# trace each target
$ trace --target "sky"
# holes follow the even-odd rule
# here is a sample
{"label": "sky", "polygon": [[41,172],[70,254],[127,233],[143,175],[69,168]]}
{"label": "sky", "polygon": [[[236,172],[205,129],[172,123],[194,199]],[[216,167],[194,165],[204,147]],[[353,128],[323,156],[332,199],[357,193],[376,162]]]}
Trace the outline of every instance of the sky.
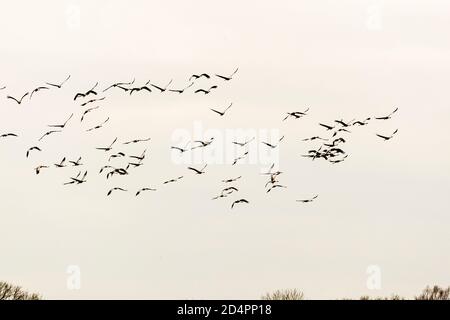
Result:
{"label": "sky", "polygon": [[[13,131],[20,137],[0,140],[0,222],[0,279],[17,284],[50,299],[259,299],[264,293],[286,288],[301,289],[309,299],[321,299],[398,294],[411,298],[427,285],[450,283],[449,187],[450,177],[448,77],[450,73],[450,4],[446,1],[395,0],[391,1],[170,1],[42,1],[34,3],[20,0],[8,3],[0,13],[1,43],[0,90],[0,134]],[[107,98],[80,124],[81,104],[72,97],[98,84],[99,91],[115,82],[155,83],[162,86],[172,80],[171,89],[186,86],[192,73],[230,74],[238,67],[238,71],[231,81],[201,79],[195,82],[195,89],[218,85],[209,95],[195,94],[191,88],[181,95],[170,93],[138,93],[130,96],[113,89],[103,95]],[[312,161],[301,156],[319,144],[301,139],[328,133],[317,124],[387,115],[398,106],[399,110],[389,121],[374,121],[362,128],[352,127],[344,148],[350,156],[342,163],[334,165],[324,161]],[[138,156],[147,148],[145,165],[130,171],[129,176],[107,179],[97,171],[108,162],[108,154],[95,149],[110,144],[116,136],[119,140],[112,150]],[[215,138],[212,151],[181,159],[170,147],[184,145],[186,140]],[[54,168],[64,156],[71,160],[82,157],[88,181],[81,185],[62,186],[79,168]],[[233,167],[226,158],[240,155],[241,150],[231,147],[231,140],[247,138],[238,132],[256,134],[248,159]],[[18,96],[46,82],[60,82],[72,75],[62,89],[43,90],[19,106],[5,96]],[[280,182],[289,188],[265,193],[266,176],[261,175],[273,161],[282,172]],[[223,179],[243,176],[234,184],[240,191],[224,199],[210,200],[224,188]],[[37,141],[50,125],[63,122],[74,112],[74,117],[62,133]],[[309,109],[307,117],[282,121],[287,112]],[[286,137],[270,155],[260,142],[275,141]],[[198,176],[186,168],[191,165],[197,168],[208,163],[206,173]],[[385,143],[374,134],[389,134],[398,128],[398,135]],[[151,137],[151,142],[123,146],[124,141]],[[230,103],[234,104],[223,118],[208,109],[225,109]],[[43,150],[25,158],[27,148],[39,144]],[[144,186],[158,189],[135,198],[134,193]],[[110,121],[101,130],[85,132],[109,117]],[[37,176],[33,170],[37,165],[52,165]],[[161,182],[184,175],[180,182],[163,186]],[[105,196],[113,186],[130,190]],[[242,198],[250,201],[230,209],[232,201]],[[295,202],[318,194],[318,199],[306,204]],[[376,285],[371,287],[375,269]]]}

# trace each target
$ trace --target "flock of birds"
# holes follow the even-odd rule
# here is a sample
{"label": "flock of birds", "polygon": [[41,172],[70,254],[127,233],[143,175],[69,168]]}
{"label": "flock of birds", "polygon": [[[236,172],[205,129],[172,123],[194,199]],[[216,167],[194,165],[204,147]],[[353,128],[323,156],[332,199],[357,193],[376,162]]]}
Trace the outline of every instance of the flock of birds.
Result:
{"label": "flock of birds", "polygon": [[[226,82],[231,81],[239,70],[238,68],[228,76],[217,74],[211,75],[206,73],[194,74],[190,76],[186,85],[180,88],[171,88],[172,80],[164,85],[158,85],[149,81],[142,85],[135,86],[135,81],[113,83],[102,90],[98,89],[98,82],[87,90],[75,94],[73,100],[79,102],[81,107],[85,107],[79,115],[79,123],[83,123],[90,113],[100,108],[98,104],[107,98],[106,93],[111,90],[120,90],[127,94],[132,95],[140,92],[153,93],[166,93],[183,94],[189,89],[195,86],[198,79],[215,79]],[[385,116],[369,117],[362,120],[335,120],[332,124],[321,123],[317,124],[325,131],[324,136],[313,136],[301,140],[304,141],[320,141],[321,145],[317,149],[312,149],[302,156],[312,160],[321,159],[333,164],[341,163],[347,159],[348,155],[343,147],[347,141],[346,135],[351,134],[351,127],[360,127],[368,125],[372,121],[383,121],[390,120],[399,109],[395,108],[392,112]],[[114,150],[119,141],[117,137],[109,144],[95,149],[106,154],[109,163],[100,168],[99,174],[105,174],[107,180],[114,176],[120,176],[129,175],[132,169],[143,166],[146,157],[147,147],[138,155],[129,155]],[[50,124],[47,131],[37,140],[38,144],[30,147],[25,152],[26,158],[30,158],[34,153],[43,151],[43,143],[50,136],[62,133],[67,126],[75,121],[73,112],[61,124]],[[7,99],[14,101],[17,105],[21,105],[32,99],[40,92],[55,89],[61,90],[71,78],[70,75],[59,83],[48,82],[18,97],[7,95]],[[279,179],[283,172],[276,170],[274,163],[268,171],[261,174],[269,177],[265,187],[267,194],[277,189],[287,189],[286,185],[281,184]],[[52,166],[56,168],[73,167],[84,167],[82,157],[70,160],[65,157],[52,165],[39,165],[33,169],[37,175]],[[213,137],[205,141],[191,141],[182,146],[171,146],[172,151],[182,154],[197,149],[206,148],[215,142]],[[242,176],[221,180],[226,185],[212,200],[226,198],[240,191],[235,184]],[[87,184],[88,170],[80,170],[77,175],[69,177],[63,186]],[[247,157],[249,153],[246,148],[249,144],[256,140],[256,136],[245,141],[233,141],[232,143],[241,148],[244,152],[232,162],[233,166]],[[289,112],[284,115],[281,121],[298,120],[308,116],[309,108],[305,110]],[[283,135],[278,141],[260,142],[263,146],[273,150],[279,148],[285,137]],[[214,83],[206,88],[196,88],[193,93],[207,95],[219,87]],[[220,117],[225,117],[234,104],[230,104],[220,110],[211,108],[210,111]],[[152,138],[146,137],[122,142],[123,145],[138,144],[147,144]],[[102,129],[111,119],[108,117],[94,126],[86,128],[86,132]],[[191,166],[186,169],[197,175],[204,175],[209,164],[205,164],[202,168],[198,168]],[[146,192],[156,192],[156,188],[145,186],[134,192],[136,198]],[[117,192],[129,192],[126,188],[117,186],[107,191],[106,196],[111,196]],[[398,133],[398,129],[391,134],[376,134],[377,137],[384,141],[389,141]],[[12,132],[0,133],[0,141],[10,138],[19,138],[19,134]],[[231,202],[231,209],[240,204],[249,204],[249,200],[241,197]],[[119,167],[111,165],[112,161],[117,158],[126,159],[126,165]],[[320,196],[316,194],[308,198],[295,201],[302,203],[311,203]],[[180,181],[185,176],[179,176],[165,181],[161,185],[166,185]],[[7,90],[6,86],[0,87],[0,91]]]}

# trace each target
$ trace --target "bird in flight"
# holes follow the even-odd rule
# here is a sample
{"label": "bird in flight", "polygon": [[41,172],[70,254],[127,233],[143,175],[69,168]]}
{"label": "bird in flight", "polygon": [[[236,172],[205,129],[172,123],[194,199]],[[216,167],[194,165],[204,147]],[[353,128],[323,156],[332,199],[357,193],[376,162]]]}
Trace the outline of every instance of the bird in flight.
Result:
{"label": "bird in flight", "polygon": [[215,85],[212,86],[208,89],[198,89],[193,93],[204,93],[205,95],[210,93],[213,89],[217,89],[218,87]]}
{"label": "bird in flight", "polygon": [[41,166],[36,167],[35,170],[36,175],[39,175],[42,169],[48,168],[48,166],[43,165],[39,165]]}
{"label": "bird in flight", "polygon": [[40,86],[36,88],[31,92],[31,93],[29,97],[30,101],[32,97],[35,93],[36,93],[42,90],[48,90],[51,88],[44,86]]}
{"label": "bird in flight", "polygon": [[312,141],[317,140],[328,141],[328,139],[325,139],[318,136],[312,136],[314,137],[304,139],[301,141]]}
{"label": "bird in flight", "polygon": [[35,146],[30,148],[29,148],[26,153],[26,157],[28,158],[31,152],[34,151],[42,151],[39,147]]}
{"label": "bird in flight", "polygon": [[243,155],[236,158],[234,160],[232,164],[232,166],[236,165],[238,162],[239,161],[245,159],[245,158],[249,153],[247,150]]}
{"label": "bird in flight", "polygon": [[97,95],[97,92],[93,90],[98,86],[98,81],[92,88],[87,91],[83,93],[77,93],[74,98],[74,101],[81,97],[82,98],[88,97],[87,96],[92,94],[93,95]]}
{"label": "bird in flight", "polygon": [[271,192],[273,189],[280,188],[286,188],[288,187],[283,185],[277,184],[273,184],[267,191],[267,193]]}
{"label": "bird in flight", "polygon": [[150,83],[150,85],[155,88],[159,90],[160,90],[161,93],[165,92],[170,84],[171,84],[173,80],[170,80],[168,84],[163,88],[153,84],[151,84],[150,81],[147,83]]}
{"label": "bird in flight", "polygon": [[[104,89],[103,92],[105,92],[112,88],[118,87],[127,86],[134,84],[135,80],[134,78],[131,82],[123,82],[115,83]],[[128,90],[127,87],[126,89]],[[123,89],[125,89],[124,87]]]}
{"label": "bird in flight", "polygon": [[233,76],[238,72],[239,68],[236,68],[234,72],[229,76],[226,76],[215,74],[215,76],[220,78],[226,81],[228,81],[232,80]]}
{"label": "bird in flight", "polygon": [[149,188],[143,188],[139,190],[138,190],[135,196],[137,197],[138,196],[143,192],[148,191],[157,191],[157,189]]}
{"label": "bird in flight", "polygon": [[308,107],[305,111],[301,112],[291,112],[287,113],[287,116],[282,120],[285,121],[291,117],[295,117],[293,118],[298,119],[306,115],[309,110],[309,108]]}
{"label": "bird in flight", "polygon": [[8,95],[6,98],[9,99],[13,100],[18,104],[20,105],[25,97],[29,95],[29,92],[25,93],[20,99],[15,99],[17,98]]}
{"label": "bird in flight", "polygon": [[90,132],[91,131],[101,129],[108,121],[109,123],[110,118],[108,117],[104,122],[96,126],[86,130],[86,132]]}
{"label": "bird in flight", "polygon": [[109,157],[108,162],[112,161],[111,160],[111,159],[116,158],[120,158],[125,157],[125,154],[123,152],[119,152],[116,154],[114,154]]}
{"label": "bird in flight", "polygon": [[319,123],[319,125],[327,129],[327,131],[329,131],[335,128],[332,126],[327,125],[325,124]]}
{"label": "bird in flight", "polygon": [[199,148],[203,148],[208,146],[214,141],[214,137],[213,137],[208,141],[204,141],[198,140],[193,142],[196,143],[200,144],[199,145],[191,148],[191,150],[193,150]]}
{"label": "bird in flight", "polygon": [[58,168],[62,168],[66,166],[65,164],[64,164],[66,160],[65,156],[60,163],[54,165]]}
{"label": "bird in flight", "polygon": [[309,199],[297,200],[296,200],[297,202],[308,203],[312,202],[319,197],[317,196],[319,195],[315,195],[315,196]]}
{"label": "bird in flight", "polygon": [[6,89],[6,86],[2,86],[4,87],[0,87],[0,90],[2,90]]}
{"label": "bird in flight", "polygon": [[341,143],[345,143],[346,141],[346,140],[342,138],[337,138],[339,139],[335,139],[331,144],[324,144],[324,146],[330,147],[334,147]]}
{"label": "bird in flight", "polygon": [[232,143],[241,147],[243,147],[250,143],[250,142],[254,141],[256,137],[251,138],[253,139],[247,140],[247,141],[242,143],[240,142],[232,142]]}
{"label": "bird in flight", "polygon": [[164,182],[163,183],[163,184],[167,184],[176,182],[184,178],[182,177],[184,176],[180,176],[174,179],[171,179]]}
{"label": "bird in flight", "polygon": [[[269,142],[260,142],[263,144],[273,149],[277,148],[280,145],[278,144],[276,145],[268,143]],[[282,136],[279,140],[278,142],[280,142],[284,140],[285,136]]]}
{"label": "bird in flight", "polygon": [[18,135],[13,133],[8,133],[0,135],[0,138],[13,137],[18,137]]}
{"label": "bird in flight", "polygon": [[233,103],[231,103],[223,112],[221,111],[216,110],[211,108],[209,109],[216,113],[220,115],[220,116],[224,116],[227,111],[232,107]]}
{"label": "bird in flight", "polygon": [[47,85],[61,89],[60,88],[70,79],[71,75],[69,75],[63,82],[59,84],[55,84],[47,82],[46,83]]}
{"label": "bird in flight", "polygon": [[383,141],[387,141],[391,140],[398,131],[398,129],[396,130],[391,134],[393,135],[388,136],[381,135],[379,134],[375,134],[379,137],[383,139],[385,140]]}
{"label": "bird in flight", "polygon": [[239,190],[235,187],[228,187],[222,190],[222,194],[230,195],[231,194],[234,192],[238,192]]}
{"label": "bird in flight", "polygon": [[77,161],[69,161],[69,163],[70,163],[74,166],[80,166],[84,164],[81,163],[81,159],[83,158],[79,157]]}
{"label": "bird in flight", "polygon": [[210,76],[208,74],[204,73],[198,75],[197,74],[193,74],[189,79],[189,81],[192,81],[193,79],[196,80],[201,78],[204,77],[208,79],[210,79]]}
{"label": "bird in flight", "polygon": [[189,151],[187,148],[190,143],[190,141],[188,141],[188,142],[184,148],[182,147],[171,146],[171,149],[179,151],[181,153],[183,153]]}
{"label": "bird in flight", "polygon": [[63,131],[60,130],[51,130],[47,132],[42,135],[38,141],[40,142],[42,140],[46,137],[50,135],[55,133],[59,133]]}
{"label": "bird in flight", "polygon": [[91,99],[81,104],[82,108],[83,107],[94,102],[102,101],[106,99],[106,97],[101,97],[103,98]]}
{"label": "bird in flight", "polygon": [[352,125],[354,120],[353,120],[348,123],[347,123],[342,120],[335,120],[334,122],[339,124],[343,127],[348,127]]}
{"label": "bird in flight", "polygon": [[232,210],[236,204],[240,204],[244,203],[249,204],[249,201],[245,199],[239,199],[241,200],[237,200],[232,203],[231,208]]}
{"label": "bird in flight", "polygon": [[148,138],[144,139],[137,139],[122,143],[125,145],[131,144],[135,144],[141,142],[146,142],[151,140],[151,138]]}
{"label": "bird in flight", "polygon": [[375,117],[375,119],[380,120],[387,120],[391,119],[391,118],[398,110],[398,108],[395,109],[395,110],[388,115],[386,116],[379,117]]}
{"label": "bird in flight", "polygon": [[75,184],[81,184],[87,182],[86,178],[87,176],[87,172],[86,170],[81,178],[80,179],[81,174],[81,170],[77,175],[76,177],[70,177],[71,181],[64,183],[64,185]]}
{"label": "bird in flight", "polygon": [[80,122],[83,122],[84,119],[87,114],[99,108],[99,106],[95,106],[97,107],[90,108],[85,110],[82,115]]}
{"label": "bird in flight", "polygon": [[181,94],[186,90],[194,85],[194,84],[192,81],[189,85],[182,89],[171,89],[168,91],[176,93]]}
{"label": "bird in flight", "polygon": [[118,138],[116,137],[112,143],[107,147],[99,147],[95,149],[103,151],[107,152],[111,150],[112,150],[113,145],[117,142]]}
{"label": "bird in flight", "polygon": [[197,174],[200,175],[205,173],[205,170],[207,166],[207,163],[201,170],[195,169],[197,168],[189,167],[188,168],[188,169],[193,171]]}
{"label": "bird in flight", "polygon": [[222,180],[223,183],[230,183],[235,182],[242,178],[242,176],[239,176],[239,177],[228,179]]}
{"label": "bird in flight", "polygon": [[135,92],[139,92],[144,90],[150,93],[153,91],[147,86],[145,85],[141,87],[136,87],[129,89],[130,95],[131,95]]}
{"label": "bird in flight", "polygon": [[368,125],[368,121],[372,120],[371,119],[370,117],[368,118],[363,121],[357,121],[353,122],[353,126],[357,125],[359,126],[363,126]]}
{"label": "bird in flight", "polygon": [[345,160],[348,156],[349,155],[345,155],[343,158],[335,160],[329,160],[330,163],[335,164],[340,163],[344,161],[345,161]]}
{"label": "bird in flight", "polygon": [[65,127],[69,121],[70,121],[74,114],[72,113],[70,116],[63,124],[59,125],[48,125],[48,127],[54,128],[58,128],[62,129],[65,128]]}
{"label": "bird in flight", "polygon": [[125,192],[128,190],[119,187],[115,187],[108,191],[107,196],[110,196],[111,195],[113,191],[121,191]]}
{"label": "bird in flight", "polygon": [[130,158],[140,160],[138,161],[143,161],[145,159],[145,155],[147,150],[145,149],[141,155],[139,156],[129,156]]}

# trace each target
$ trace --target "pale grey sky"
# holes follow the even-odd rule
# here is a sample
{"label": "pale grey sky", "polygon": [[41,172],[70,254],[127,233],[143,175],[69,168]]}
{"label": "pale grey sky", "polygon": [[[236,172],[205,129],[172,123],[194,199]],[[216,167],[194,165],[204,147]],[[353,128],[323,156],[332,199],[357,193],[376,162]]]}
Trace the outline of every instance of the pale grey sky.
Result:
{"label": "pale grey sky", "polygon": [[[0,10],[1,55],[0,92],[0,132],[17,132],[21,138],[0,141],[1,193],[0,278],[42,293],[47,298],[258,298],[266,292],[282,288],[299,288],[310,298],[331,298],[398,293],[410,297],[429,284],[450,284],[449,186],[450,177],[448,77],[450,73],[450,3],[446,1],[193,1],[173,1],[169,4],[155,1],[47,1],[13,1]],[[281,182],[289,187],[266,195],[259,165],[211,165],[204,176],[195,176],[173,161],[169,148],[174,134],[183,130],[192,131],[196,123],[221,134],[230,129],[274,130],[286,136],[279,153]],[[81,106],[72,100],[75,93],[91,88],[98,80],[101,89],[114,82],[136,79],[138,85],[150,80],[161,85],[174,78],[173,87],[183,87],[192,73],[230,73],[238,66],[240,71],[230,83],[214,81],[221,87],[209,96],[161,94],[127,96],[111,90],[101,108],[88,116],[91,125],[110,117],[111,121],[103,130],[87,135],[78,123]],[[313,162],[300,156],[316,144],[301,142],[304,137],[324,134],[317,122],[385,115],[398,106],[400,111],[391,120],[353,129],[345,148],[350,155],[344,163],[335,166],[321,161]],[[109,144],[118,135],[122,141],[149,136],[146,164],[127,177],[107,181],[96,174],[106,158],[93,148]],[[36,177],[34,166],[59,162],[63,156],[73,159],[83,155],[89,175],[86,185],[67,187],[61,186],[77,168],[51,169]],[[27,160],[24,153],[44,133],[48,124],[60,122],[74,111],[78,116],[61,135],[47,138],[42,152]],[[19,96],[39,84],[62,81],[69,73],[73,76],[63,89],[40,93],[19,107],[5,95]],[[217,201],[209,200],[221,190],[221,180],[241,175],[239,195]],[[105,193],[113,186],[122,186],[134,191],[143,186],[154,186],[159,190],[136,199],[131,193],[107,198]],[[66,268],[72,264],[81,267],[81,290],[68,290]],[[381,269],[381,290],[368,290],[366,269],[373,264]],[[281,121],[287,111],[302,111],[309,105],[309,115],[301,120]],[[233,109],[222,119],[207,108],[225,106],[233,101]],[[391,141],[383,144],[374,134],[391,132],[398,128],[400,133]],[[248,198],[251,204],[230,210],[232,198]],[[116,147],[115,151],[140,154],[145,146]],[[319,193],[319,200],[310,204],[298,204],[295,200]],[[184,174],[185,178],[177,184],[161,186],[162,181]]]}

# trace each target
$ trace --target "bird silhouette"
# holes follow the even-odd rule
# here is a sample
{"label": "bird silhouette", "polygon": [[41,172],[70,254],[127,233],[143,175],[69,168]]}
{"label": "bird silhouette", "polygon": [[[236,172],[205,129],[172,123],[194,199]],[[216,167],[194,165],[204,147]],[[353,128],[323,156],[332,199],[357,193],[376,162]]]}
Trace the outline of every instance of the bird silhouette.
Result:
{"label": "bird silhouette", "polygon": [[379,135],[381,134],[375,134],[379,137],[383,139],[385,140],[383,141],[388,141],[390,140],[397,134],[398,130],[399,129],[395,130],[390,136]]}
{"label": "bird silhouette", "polygon": [[102,151],[108,152],[108,151],[112,150],[113,145],[117,142],[118,138],[116,137],[114,140],[109,146],[105,147],[98,147],[95,149]]}
{"label": "bird silhouette", "polygon": [[174,80],[170,80],[168,84],[164,87],[160,87],[156,85],[150,83],[151,86],[157,89],[162,93],[166,91],[168,87],[172,82]]}
{"label": "bird silhouette", "polygon": [[61,168],[65,167],[65,164],[64,164],[66,160],[65,156],[60,163],[54,165],[56,166],[54,167]]}
{"label": "bird silhouette", "polygon": [[195,168],[191,167],[188,167],[188,169],[194,171],[196,174],[200,175],[205,173],[205,170],[207,166],[207,163],[203,168],[199,170]]}
{"label": "bird silhouette", "polygon": [[309,110],[309,108],[308,107],[305,111],[301,112],[288,112],[286,117],[282,120],[285,121],[291,117],[295,117],[293,118],[298,119],[306,115]]}
{"label": "bird silhouette", "polygon": [[331,126],[325,124],[319,123],[319,125],[325,128],[329,131],[335,129],[333,128],[335,127]]}
{"label": "bird silhouette", "polygon": [[107,194],[107,196],[110,196],[111,195],[113,191],[120,191],[125,192],[128,190],[119,187],[115,187],[115,188],[110,189]]}
{"label": "bird silhouette", "polygon": [[86,132],[89,132],[100,129],[107,123],[109,122],[110,118],[108,117],[105,121],[98,125],[93,127],[86,130]]}
{"label": "bird silhouette", "polygon": [[116,158],[126,157],[124,156],[126,155],[122,152],[117,152],[119,153],[114,154],[109,157],[108,162],[112,161],[111,160],[111,159]]}
{"label": "bird silhouette", "polygon": [[223,112],[221,111],[216,110],[211,108],[209,109],[216,113],[223,117],[228,110],[232,107],[233,103],[231,103]]}
{"label": "bird silhouette", "polygon": [[143,188],[137,191],[135,196],[137,197],[138,196],[143,192],[148,191],[157,191],[157,189],[149,188]]}
{"label": "bird silhouette", "polygon": [[371,120],[370,116],[369,118],[367,118],[363,121],[355,121],[353,122],[353,126],[357,125],[359,126],[363,126],[368,125],[369,122],[367,122]]}
{"label": "bird silhouette", "polygon": [[83,164],[81,162],[82,157],[79,157],[77,161],[70,161],[68,162],[72,164],[72,166],[82,166]]}
{"label": "bird silhouette", "polygon": [[9,99],[13,100],[18,104],[20,105],[25,97],[29,95],[29,92],[25,93],[20,99],[15,99],[17,98],[8,95],[6,98]]}
{"label": "bird silhouette", "polygon": [[171,179],[164,182],[162,183],[165,184],[174,183],[179,181],[179,180],[183,179],[183,176],[180,176],[174,179]]}
{"label": "bird silhouette", "polygon": [[71,177],[69,182],[64,183],[64,185],[75,184],[82,184],[87,182],[86,178],[88,173],[86,170],[80,179],[81,174],[81,170],[77,175],[76,177]]}
{"label": "bird silhouette", "polygon": [[185,93],[183,92],[194,85],[194,84],[192,81],[189,85],[182,89],[170,89],[169,92],[172,92],[180,94]]}
{"label": "bird silhouette", "polygon": [[48,166],[42,165],[41,165],[37,167],[36,166],[35,171],[36,175],[39,175],[42,169],[44,169],[48,168]]}
{"label": "bird silhouette", "polygon": [[106,97],[102,97],[102,98],[91,99],[81,104],[82,108],[83,107],[87,105],[95,102],[102,101],[106,99]]}
{"label": "bird silhouette", "polygon": [[218,87],[215,85],[212,86],[208,89],[198,89],[193,93],[204,93],[205,95],[210,93],[213,89],[217,89]]}
{"label": "bird silhouette", "polygon": [[63,82],[59,84],[55,84],[47,82],[46,83],[47,85],[61,89],[64,84],[71,78],[71,75],[69,75]]}
{"label": "bird silhouette", "polygon": [[133,144],[139,143],[142,142],[146,142],[151,140],[151,138],[146,138],[144,139],[137,139],[129,141],[123,143],[124,145]]}
{"label": "bird silhouette", "polygon": [[40,137],[38,141],[40,142],[41,141],[46,137],[55,133],[60,133],[63,131],[59,130],[51,130],[45,133]]}
{"label": "bird silhouette", "polygon": [[8,133],[4,134],[2,134],[1,133],[0,138],[15,137],[18,137],[18,135],[13,133]]}
{"label": "bird silhouette", "polygon": [[266,192],[268,193],[272,191],[273,189],[280,188],[287,188],[287,186],[277,184],[273,184]]}
{"label": "bird silhouette", "polygon": [[26,153],[26,157],[28,158],[32,151],[40,151],[40,152],[42,151],[39,147],[35,146],[30,148],[29,148]]}
{"label": "bird silhouette", "polygon": [[243,143],[234,141],[233,143],[232,141],[232,143],[241,147],[245,147],[248,144],[256,139],[256,137],[255,137],[251,138],[251,139],[244,142]]}
{"label": "bird silhouette", "polygon": [[237,176],[239,177],[228,179],[222,180],[223,183],[232,183],[237,181],[243,177],[241,176]]}
{"label": "bird silhouette", "polygon": [[312,136],[314,137],[304,139],[301,141],[312,141],[317,140],[328,141],[328,139],[325,139],[318,136]]}
{"label": "bird silhouette", "polygon": [[197,74],[193,74],[189,79],[189,81],[196,80],[201,78],[204,77],[208,79],[210,79],[210,75],[206,74],[207,73],[203,73],[198,75]]}
{"label": "bird silhouette", "polygon": [[121,82],[115,83],[104,89],[103,92],[105,92],[111,89],[111,88],[122,87],[122,89],[124,89],[123,86],[128,86],[134,84],[135,80],[134,78],[131,82]]}
{"label": "bird silhouette", "polygon": [[83,122],[84,119],[87,114],[99,108],[99,106],[95,106],[97,107],[93,107],[85,110],[82,115],[80,122]]}
{"label": "bird silhouette", "polygon": [[[278,144],[273,144],[266,142],[260,142],[263,144],[273,149],[277,148],[280,145]],[[279,140],[278,142],[280,142],[284,140],[285,136],[282,136]]]}
{"label": "bird silhouette", "polygon": [[308,203],[312,202],[319,197],[317,196],[319,195],[315,195],[315,196],[309,199],[297,200],[296,200],[297,202]]}
{"label": "bird silhouette", "polygon": [[391,119],[391,118],[398,110],[398,108],[395,109],[395,110],[388,115],[387,116],[375,117],[376,120],[387,120]]}
{"label": "bird silhouette", "polygon": [[222,79],[226,81],[228,81],[232,80],[233,76],[238,72],[239,68],[236,68],[234,72],[229,76],[225,76],[217,74],[215,74],[215,76]]}
{"label": "bird silhouette", "polygon": [[92,88],[87,91],[83,93],[77,93],[74,98],[74,102],[75,101],[79,98],[84,98],[92,94],[93,95],[97,95],[97,92],[93,90],[98,86],[98,81]]}
{"label": "bird silhouette", "polygon": [[74,114],[72,113],[69,117],[63,124],[59,125],[48,125],[48,127],[54,128],[58,128],[63,129],[72,118]]}
{"label": "bird silhouette", "polygon": [[29,97],[30,101],[31,99],[35,93],[36,93],[42,90],[47,90],[51,89],[45,86],[42,86],[35,88],[31,93]]}
{"label": "bird silhouette", "polygon": [[241,203],[249,204],[249,201],[245,199],[239,199],[241,200],[237,200],[232,203],[231,208],[232,210],[236,204],[243,204]]}

